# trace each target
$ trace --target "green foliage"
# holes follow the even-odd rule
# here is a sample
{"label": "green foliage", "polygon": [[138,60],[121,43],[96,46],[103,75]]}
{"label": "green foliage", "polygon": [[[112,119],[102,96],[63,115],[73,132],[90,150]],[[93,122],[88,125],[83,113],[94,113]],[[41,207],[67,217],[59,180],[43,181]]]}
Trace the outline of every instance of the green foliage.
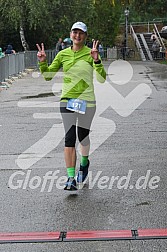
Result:
{"label": "green foliage", "polygon": [[47,15],[46,1],[44,0],[18,0],[1,0],[0,5],[0,12],[5,21],[7,21],[16,29],[22,24],[29,23],[29,28],[33,27],[35,28],[36,26],[41,24],[41,19]]}
{"label": "green foliage", "polygon": [[148,21],[161,17],[161,18],[166,17],[166,0],[137,0],[139,1],[133,0],[91,0],[52,0],[48,1],[44,0],[0,0],[0,44],[1,46],[13,41],[14,47],[18,50],[22,49],[21,43],[19,39],[19,29],[21,25],[24,29],[26,39],[31,49],[35,49],[36,42],[40,43],[44,42],[47,48],[54,48],[59,37],[66,38],[64,37],[69,37],[70,30],[73,23],[77,21],[82,21],[86,23],[88,27],[89,38],[99,39],[104,45],[113,45],[117,34],[120,22],[125,22],[124,11],[127,6],[128,6],[130,10],[129,21]]}
{"label": "green foliage", "polygon": [[141,22],[153,21],[155,19],[162,18],[166,18],[166,14],[167,2],[166,0],[153,0],[155,1],[149,0],[141,0],[135,1],[137,0],[131,0],[130,4],[129,4],[131,19],[131,21],[138,22],[140,21]]}
{"label": "green foliage", "polygon": [[91,30],[91,34],[93,38],[98,39],[104,44],[102,45],[112,45],[114,44],[114,40],[117,34],[119,25],[120,12],[121,10],[120,5],[115,4],[115,6],[113,5],[111,0],[105,0],[107,1],[100,0],[96,0],[94,7],[94,14],[92,22],[92,24],[90,24]]}

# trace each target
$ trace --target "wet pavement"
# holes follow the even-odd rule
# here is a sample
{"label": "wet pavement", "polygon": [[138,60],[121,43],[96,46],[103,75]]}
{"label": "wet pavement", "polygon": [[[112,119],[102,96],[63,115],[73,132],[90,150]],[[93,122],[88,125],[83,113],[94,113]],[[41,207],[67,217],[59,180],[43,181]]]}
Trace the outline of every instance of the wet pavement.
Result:
{"label": "wet pavement", "polygon": [[[83,188],[75,193],[70,193],[63,190],[64,181],[66,174],[63,153],[64,144],[62,123],[59,111],[59,97],[61,90],[61,76],[57,76],[53,81],[47,82],[39,75],[29,74],[23,78],[15,81],[10,88],[0,93],[0,128],[1,132],[0,141],[0,184],[1,188],[0,198],[1,202],[0,213],[1,232],[67,231],[82,230],[111,230],[147,228],[167,228],[166,194],[167,140],[167,66],[152,62],[131,62],[133,70],[132,77],[127,83],[122,83],[127,76],[121,65],[110,67],[110,62],[103,62],[108,73],[107,82],[103,84],[96,83],[95,87],[98,109],[92,127],[92,146],[90,159],[91,163],[89,181]],[[164,238],[156,240],[120,241],[92,241],[56,243],[0,244],[0,251],[63,251],[89,251],[96,252],[100,251],[145,252],[167,252],[167,242]],[[44,182],[47,174],[53,175],[56,171],[57,178],[51,183],[51,179]],[[122,81],[121,85],[111,81],[114,72]],[[80,156],[78,152],[77,170]],[[127,72],[131,73],[128,67]]]}

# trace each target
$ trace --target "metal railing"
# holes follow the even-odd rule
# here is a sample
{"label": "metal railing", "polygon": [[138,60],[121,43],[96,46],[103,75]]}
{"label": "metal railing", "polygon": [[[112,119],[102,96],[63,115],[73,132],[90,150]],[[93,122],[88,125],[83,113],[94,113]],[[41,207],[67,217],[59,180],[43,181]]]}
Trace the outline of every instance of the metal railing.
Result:
{"label": "metal railing", "polygon": [[4,56],[6,57],[0,58],[0,82],[3,81],[11,76],[16,75],[24,71],[25,67],[24,57],[24,53],[23,52],[14,54],[8,55]]}
{"label": "metal railing", "polygon": [[[2,82],[11,77],[12,76],[16,76],[18,75],[26,69],[29,68],[36,68],[38,67],[37,52],[38,51],[28,51],[24,52],[21,52],[13,54],[5,55],[5,57],[0,58],[0,82]],[[53,60],[56,54],[55,50],[46,50],[46,52],[48,64],[50,64]]]}
{"label": "metal railing", "polygon": [[[24,52],[21,52],[13,54],[7,55],[5,55],[5,57],[0,58],[0,83],[13,76],[17,76],[26,69],[29,68],[38,68],[37,51],[28,51]],[[103,54],[102,55],[102,59],[117,59],[117,49],[115,48],[104,48]],[[46,50],[47,60],[48,64],[50,65],[56,55],[56,51],[54,50]]]}
{"label": "metal railing", "polygon": [[134,30],[132,25],[130,25],[131,34],[135,43],[136,46],[140,54],[142,60],[145,61],[146,61],[146,59],[142,49],[140,43]]}
{"label": "metal railing", "polygon": [[143,33],[144,31],[148,33],[152,33],[155,22],[158,26],[162,26],[163,22],[164,19],[160,20],[162,19],[157,20],[153,19],[152,21],[144,22],[131,22],[130,25],[131,25],[136,29],[138,27],[143,27]]}
{"label": "metal railing", "polygon": [[134,59],[135,57],[135,52],[132,48],[128,47],[123,47],[121,48],[117,48],[117,59],[124,59],[122,60]]}
{"label": "metal railing", "polygon": [[154,26],[155,30],[154,28],[154,33],[157,34],[157,38],[159,42],[159,43],[166,51],[166,48],[162,39],[157,28],[156,24],[154,22]]}

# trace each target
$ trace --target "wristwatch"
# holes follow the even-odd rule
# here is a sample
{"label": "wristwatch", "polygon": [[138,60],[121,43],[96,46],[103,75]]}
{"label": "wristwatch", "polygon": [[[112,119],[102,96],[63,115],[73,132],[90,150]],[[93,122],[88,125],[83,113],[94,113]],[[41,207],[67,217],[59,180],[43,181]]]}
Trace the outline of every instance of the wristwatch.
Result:
{"label": "wristwatch", "polygon": [[95,64],[100,64],[101,62],[100,58],[98,61],[94,61]]}

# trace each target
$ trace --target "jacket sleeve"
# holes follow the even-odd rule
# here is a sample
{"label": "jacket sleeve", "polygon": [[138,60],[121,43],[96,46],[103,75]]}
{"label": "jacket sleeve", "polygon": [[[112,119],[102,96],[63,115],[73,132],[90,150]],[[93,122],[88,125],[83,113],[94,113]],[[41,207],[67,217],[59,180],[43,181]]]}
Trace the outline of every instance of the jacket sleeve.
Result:
{"label": "jacket sleeve", "polygon": [[104,83],[106,79],[106,72],[102,63],[98,64],[95,64],[93,61],[93,68],[94,68],[96,72],[96,76],[97,80],[101,83]]}
{"label": "jacket sleeve", "polygon": [[60,68],[61,68],[62,64],[61,63],[61,58],[59,54],[58,53],[49,67],[47,61],[43,62],[39,62],[40,71],[44,77],[46,81],[47,80],[48,81],[52,79]]}

